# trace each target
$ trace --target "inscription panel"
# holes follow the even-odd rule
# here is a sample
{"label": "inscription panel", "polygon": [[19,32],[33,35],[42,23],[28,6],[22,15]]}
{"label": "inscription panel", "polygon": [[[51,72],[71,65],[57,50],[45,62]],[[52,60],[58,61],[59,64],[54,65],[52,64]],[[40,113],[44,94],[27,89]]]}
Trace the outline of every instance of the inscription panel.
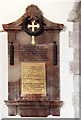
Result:
{"label": "inscription panel", "polygon": [[22,94],[46,94],[46,83],[45,68],[45,63],[22,63]]}
{"label": "inscription panel", "polygon": [[31,45],[20,45],[19,48],[19,61],[48,61],[47,53],[47,49],[45,48],[43,47],[45,46],[37,46],[33,45],[35,46]]}

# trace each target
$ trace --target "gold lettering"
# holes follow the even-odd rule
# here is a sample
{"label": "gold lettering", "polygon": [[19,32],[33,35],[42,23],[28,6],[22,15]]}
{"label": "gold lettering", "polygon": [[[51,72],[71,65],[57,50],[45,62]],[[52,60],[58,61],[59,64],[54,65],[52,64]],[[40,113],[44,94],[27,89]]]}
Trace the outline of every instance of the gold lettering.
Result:
{"label": "gold lettering", "polygon": [[22,94],[46,94],[46,83],[45,68],[45,63],[22,63]]}

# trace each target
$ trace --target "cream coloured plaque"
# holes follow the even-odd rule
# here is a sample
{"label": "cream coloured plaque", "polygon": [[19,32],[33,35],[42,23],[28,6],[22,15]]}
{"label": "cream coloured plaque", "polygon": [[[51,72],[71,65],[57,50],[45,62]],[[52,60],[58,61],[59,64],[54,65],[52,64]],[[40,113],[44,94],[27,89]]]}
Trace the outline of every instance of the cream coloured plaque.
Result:
{"label": "cream coloured plaque", "polygon": [[45,68],[45,63],[22,63],[22,85],[21,83],[22,87],[22,94],[46,94],[46,83]]}

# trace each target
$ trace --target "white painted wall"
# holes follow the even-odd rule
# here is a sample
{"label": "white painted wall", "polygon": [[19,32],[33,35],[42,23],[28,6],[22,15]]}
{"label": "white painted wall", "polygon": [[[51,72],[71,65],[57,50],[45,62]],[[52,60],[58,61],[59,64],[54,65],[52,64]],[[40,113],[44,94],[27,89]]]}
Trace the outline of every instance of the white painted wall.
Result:
{"label": "white painted wall", "polygon": [[[69,74],[69,60],[73,59],[72,58],[72,53],[73,53],[72,49],[69,48],[69,40],[68,31],[71,31],[72,29],[72,23],[68,23],[67,20],[69,13],[71,10],[72,9],[74,0],[67,0],[63,1],[61,0],[57,0],[57,3],[56,0],[40,0],[40,2],[37,0],[13,0],[15,1],[9,0],[0,0],[0,30],[3,29],[2,26],[2,24],[6,24],[14,21],[21,17],[24,14],[25,10],[25,9],[28,5],[33,4],[37,5],[43,12],[45,17],[50,20],[57,23],[63,23],[67,28],[65,32],[61,32],[60,39],[60,55],[61,53],[60,59],[61,63],[60,61],[61,67],[60,65],[61,79],[61,100],[65,101],[64,102],[64,104],[62,108],[61,109],[61,116],[58,118],[73,118],[74,116],[74,111],[72,103],[72,99],[73,83],[73,78],[71,74]],[[0,78],[1,76],[0,81],[0,118],[5,117],[10,117],[6,114],[8,114],[8,110],[6,104],[5,106],[4,100],[7,100],[8,94],[8,68],[7,61],[8,63],[7,48],[7,33],[3,32],[5,33],[0,33]],[[51,117],[53,116],[48,116]]]}

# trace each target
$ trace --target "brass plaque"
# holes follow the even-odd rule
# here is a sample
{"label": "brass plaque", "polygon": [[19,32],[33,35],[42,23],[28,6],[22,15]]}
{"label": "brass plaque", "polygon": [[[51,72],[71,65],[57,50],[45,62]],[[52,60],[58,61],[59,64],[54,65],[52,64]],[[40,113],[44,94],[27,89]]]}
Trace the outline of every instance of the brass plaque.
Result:
{"label": "brass plaque", "polygon": [[45,63],[22,63],[22,94],[46,94],[46,83],[45,68]]}

